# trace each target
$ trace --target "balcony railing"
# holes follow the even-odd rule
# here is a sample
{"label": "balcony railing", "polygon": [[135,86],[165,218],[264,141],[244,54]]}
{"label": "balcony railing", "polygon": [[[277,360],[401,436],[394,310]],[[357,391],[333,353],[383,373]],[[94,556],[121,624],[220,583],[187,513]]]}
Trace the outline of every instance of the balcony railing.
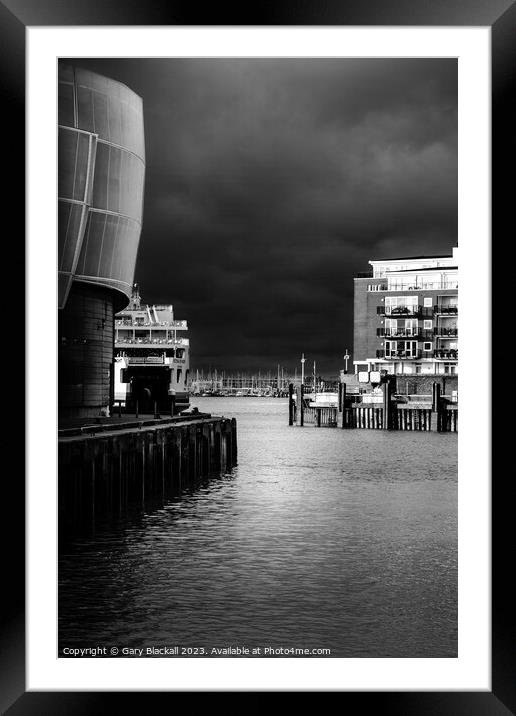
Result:
{"label": "balcony railing", "polygon": [[377,314],[381,315],[397,317],[404,317],[431,318],[433,314],[433,309],[430,307],[424,307],[419,305],[409,306],[403,306],[393,307],[382,305],[377,307]]}
{"label": "balcony railing", "polygon": [[452,360],[458,360],[458,350],[455,349],[451,350],[446,350],[438,349],[433,351],[433,357],[437,359]]}
{"label": "balcony railing", "polygon": [[139,321],[133,321],[130,319],[115,319],[115,326],[126,326],[136,328],[148,328],[146,327],[161,329],[187,329],[187,320],[179,320],[159,322]]}
{"label": "balcony railing", "polygon": [[380,350],[380,349],[376,351],[376,358],[384,358],[387,360],[411,360],[420,359],[422,356],[422,351],[420,350],[415,351],[395,350]]}
{"label": "balcony railing", "polygon": [[133,323],[131,319],[115,319],[115,326],[133,326]]}
{"label": "balcony railing", "polygon": [[458,327],[450,327],[436,326],[434,329],[434,335],[441,337],[458,337]]}
{"label": "balcony railing", "polygon": [[128,364],[132,365],[137,364],[164,364],[165,360],[165,356],[132,356],[127,358]]}
{"label": "balcony railing", "polygon": [[381,327],[377,329],[377,337],[398,338],[410,338],[422,340],[432,340],[434,334],[431,329],[414,328],[414,329]]}
{"label": "balcony railing", "polygon": [[458,305],[434,305],[434,313],[438,314],[451,315],[458,315]]}
{"label": "balcony railing", "polygon": [[[369,284],[367,288],[368,292],[387,291],[392,292],[436,290],[458,290],[458,282],[433,282],[411,285],[399,283],[396,283],[392,281],[388,283],[384,281],[380,284]],[[368,276],[361,276],[362,278]]]}

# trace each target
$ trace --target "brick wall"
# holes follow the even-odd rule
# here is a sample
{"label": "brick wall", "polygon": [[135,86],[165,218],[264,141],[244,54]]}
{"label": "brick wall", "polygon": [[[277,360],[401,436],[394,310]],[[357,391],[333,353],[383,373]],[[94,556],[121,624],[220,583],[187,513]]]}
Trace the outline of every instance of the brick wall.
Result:
{"label": "brick wall", "polygon": [[441,394],[450,395],[453,390],[458,390],[458,375],[441,375],[430,374],[426,375],[396,375],[396,392],[402,394],[432,394],[432,384],[435,382],[441,386]]}
{"label": "brick wall", "polygon": [[[441,394],[450,395],[452,391],[458,390],[458,375],[443,375],[429,374],[427,375],[398,375],[394,376],[395,382],[395,392],[401,394],[414,394],[427,395],[432,394],[432,384],[435,382],[441,386]],[[351,374],[345,374],[341,373],[340,378],[341,382],[345,383],[349,390],[353,390],[360,387],[366,391],[372,390],[370,383],[358,383],[358,376]]]}

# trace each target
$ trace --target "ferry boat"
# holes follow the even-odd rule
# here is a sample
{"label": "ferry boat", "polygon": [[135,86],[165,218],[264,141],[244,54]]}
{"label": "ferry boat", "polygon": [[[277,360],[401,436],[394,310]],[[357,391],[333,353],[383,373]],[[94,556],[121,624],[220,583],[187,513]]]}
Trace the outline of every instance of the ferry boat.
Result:
{"label": "ferry boat", "polygon": [[115,407],[120,406],[126,412],[155,413],[177,414],[189,408],[189,394],[187,386],[189,375],[189,339],[183,334],[188,330],[187,321],[174,319],[173,305],[145,305],[140,296],[138,284],[134,284],[130,304],[115,316],[115,333],[114,344],[115,350],[114,389]]}

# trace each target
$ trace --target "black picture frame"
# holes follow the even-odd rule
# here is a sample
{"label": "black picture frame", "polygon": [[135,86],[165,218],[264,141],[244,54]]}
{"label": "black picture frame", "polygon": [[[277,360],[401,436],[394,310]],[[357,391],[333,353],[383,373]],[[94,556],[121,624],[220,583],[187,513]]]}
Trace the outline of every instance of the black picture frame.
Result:
{"label": "black picture frame", "polygon": [[[121,0],[0,0],[0,74],[4,111],[4,177],[8,177],[3,211],[16,219],[8,230],[4,225],[4,245],[8,246],[8,273],[16,276],[25,274],[24,222],[25,210],[25,31],[27,26],[52,25],[315,25],[490,26],[492,33],[492,260],[494,266],[503,248],[505,266],[510,243],[503,244],[505,235],[514,235],[514,124],[510,110],[512,79],[516,74],[515,55],[516,3],[504,0],[380,0],[317,3],[313,0],[267,3],[267,7],[250,6],[237,11],[214,4],[201,12],[198,5],[174,3],[164,0],[125,2]],[[175,699],[175,693],[25,692],[25,595],[24,410],[25,388],[21,388],[19,346],[17,341],[15,362],[7,367],[8,426],[4,433],[4,450],[14,467],[3,471],[4,536],[2,628],[0,658],[0,710],[11,715],[48,713],[57,714],[107,713],[121,707],[120,700],[130,699],[130,706],[153,712],[156,699]],[[507,714],[516,711],[516,675],[513,600],[509,582],[515,543],[512,525],[511,460],[502,467],[509,439],[510,421],[497,419],[492,435],[492,452],[499,460],[500,469],[492,471],[492,692],[340,692],[340,704],[345,708],[372,708],[383,714]],[[24,292],[18,283],[5,298],[16,307],[18,321],[24,310]],[[491,351],[492,367],[503,367],[502,346]],[[497,334],[503,314],[492,311],[493,336]],[[500,399],[493,398],[492,415],[498,417],[502,409]],[[495,288],[496,304],[506,299],[503,286]],[[480,385],[489,384],[492,375],[480,376]],[[46,406],[41,406],[43,420]]]}

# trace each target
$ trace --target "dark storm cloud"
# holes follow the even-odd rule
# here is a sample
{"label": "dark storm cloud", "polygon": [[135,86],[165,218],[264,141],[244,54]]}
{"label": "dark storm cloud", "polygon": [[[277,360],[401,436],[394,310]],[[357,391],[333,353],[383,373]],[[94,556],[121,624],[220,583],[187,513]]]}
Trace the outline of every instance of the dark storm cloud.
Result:
{"label": "dark storm cloud", "polygon": [[195,59],[191,60],[136,60],[76,61],[124,82],[142,96],[144,102],[147,162],[144,222],[136,275],[146,301],[174,302],[177,316],[187,318],[191,326],[192,365],[247,369],[275,367],[278,362],[293,368],[302,350],[329,374],[338,370],[345,347],[351,348],[353,273],[368,269],[368,259],[451,251],[457,240],[457,61],[443,60]]}

